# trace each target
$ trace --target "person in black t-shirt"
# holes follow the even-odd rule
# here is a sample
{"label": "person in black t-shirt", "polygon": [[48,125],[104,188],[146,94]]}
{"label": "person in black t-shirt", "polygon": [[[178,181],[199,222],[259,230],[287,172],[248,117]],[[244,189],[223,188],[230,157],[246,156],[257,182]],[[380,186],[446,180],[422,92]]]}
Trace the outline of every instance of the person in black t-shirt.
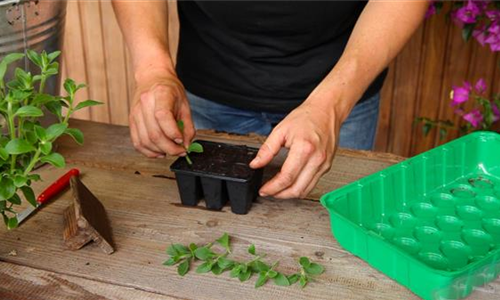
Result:
{"label": "person in black t-shirt", "polygon": [[[162,157],[166,155],[185,155],[184,145],[189,145],[195,134],[195,129],[208,128],[238,133],[256,132],[268,136],[250,167],[261,168],[268,164],[283,146],[290,150],[280,172],[260,188],[260,196],[273,196],[277,198],[294,198],[306,196],[314,187],[322,175],[329,170],[337,146],[371,150],[374,139],[378,113],[379,93],[388,65],[401,49],[422,21],[429,1],[211,1],[178,1],[180,36],[177,64],[175,68],[169,52],[168,37],[168,9],[166,1],[139,1],[135,2],[114,0],[113,5],[132,58],[136,87],[135,102],[129,117],[131,136],[135,148],[148,157]],[[184,132],[179,131],[176,120],[182,120],[185,125]]]}

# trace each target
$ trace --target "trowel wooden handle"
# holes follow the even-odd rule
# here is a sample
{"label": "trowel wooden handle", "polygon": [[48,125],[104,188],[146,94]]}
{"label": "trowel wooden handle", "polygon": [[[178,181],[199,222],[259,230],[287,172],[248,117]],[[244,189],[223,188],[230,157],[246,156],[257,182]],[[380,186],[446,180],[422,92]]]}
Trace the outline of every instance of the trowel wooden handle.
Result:
{"label": "trowel wooden handle", "polygon": [[54,196],[56,195],[62,190],[69,185],[70,179],[74,176],[78,176],[80,172],[79,171],[78,169],[72,169],[69,171],[53,183],[38,196],[37,201],[40,204],[42,204],[49,200]]}

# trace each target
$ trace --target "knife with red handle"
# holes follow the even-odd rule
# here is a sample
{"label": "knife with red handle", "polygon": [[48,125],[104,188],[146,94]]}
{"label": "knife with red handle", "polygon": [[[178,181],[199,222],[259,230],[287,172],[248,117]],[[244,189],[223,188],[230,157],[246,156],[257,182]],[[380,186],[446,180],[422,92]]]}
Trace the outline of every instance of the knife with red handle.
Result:
{"label": "knife with red handle", "polygon": [[38,196],[36,200],[37,202],[37,206],[31,206],[21,212],[17,214],[18,224],[19,224],[35,211],[43,204],[47,202],[47,201],[51,199],[68,186],[70,181],[71,177],[75,176],[79,176],[79,169],[72,169],[69,171],[53,183],[47,188]]}

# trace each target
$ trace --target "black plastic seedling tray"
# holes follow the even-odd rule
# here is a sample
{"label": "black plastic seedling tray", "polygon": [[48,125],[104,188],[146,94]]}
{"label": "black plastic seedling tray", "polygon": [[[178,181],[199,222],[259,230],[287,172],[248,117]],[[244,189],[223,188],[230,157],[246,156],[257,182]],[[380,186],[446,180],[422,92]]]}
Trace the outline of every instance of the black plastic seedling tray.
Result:
{"label": "black plastic seedling tray", "polygon": [[207,209],[216,210],[221,210],[229,200],[232,212],[238,214],[246,214],[251,209],[252,203],[256,197],[262,181],[263,168],[255,170],[250,168],[249,164],[257,154],[258,149],[235,145],[198,140],[204,149],[203,153],[193,153],[189,154],[193,164],[189,165],[184,157],[179,157],[169,168],[175,172],[182,204],[189,206],[197,206],[200,200],[204,198]]}

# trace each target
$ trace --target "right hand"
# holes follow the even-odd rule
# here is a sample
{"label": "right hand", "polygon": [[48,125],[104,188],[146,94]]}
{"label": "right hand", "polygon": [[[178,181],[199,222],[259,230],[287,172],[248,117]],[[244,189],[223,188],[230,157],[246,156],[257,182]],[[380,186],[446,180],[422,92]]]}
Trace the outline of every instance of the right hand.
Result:
{"label": "right hand", "polygon": [[[129,116],[129,121],[131,138],[135,149],[150,158],[158,158],[163,157],[167,154],[171,155],[184,156],[186,153],[186,149],[195,135],[195,131],[191,116],[191,112],[184,88],[175,73],[164,70],[149,70],[147,76],[137,80],[137,86],[134,98],[134,103]],[[176,124],[178,120],[182,120],[184,124],[184,129],[182,133]]]}

